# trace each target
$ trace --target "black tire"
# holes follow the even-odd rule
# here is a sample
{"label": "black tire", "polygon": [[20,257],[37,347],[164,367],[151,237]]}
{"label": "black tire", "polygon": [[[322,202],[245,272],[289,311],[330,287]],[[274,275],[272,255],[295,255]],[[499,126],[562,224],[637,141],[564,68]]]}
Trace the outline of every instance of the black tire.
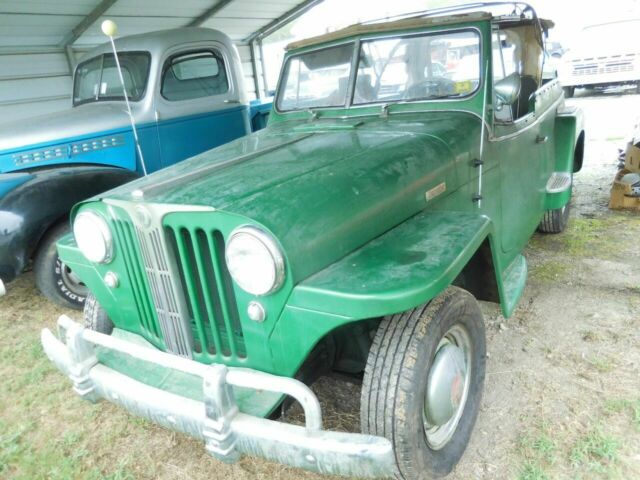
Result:
{"label": "black tire", "polygon": [[574,95],[575,91],[575,87],[571,86],[569,87],[563,87],[565,98],[572,98]]}
{"label": "black tire", "polygon": [[538,227],[538,230],[543,233],[560,233],[564,231],[568,223],[570,208],[570,203],[561,208],[546,211]]}
{"label": "black tire", "polygon": [[89,292],[84,305],[84,326],[89,329],[109,335],[112,333],[114,326],[111,320],[105,311],[98,302],[95,296]]}
{"label": "black tire", "polygon": [[71,271],[59,258],[55,243],[70,231],[68,225],[64,222],[52,228],[46,233],[39,246],[34,259],[34,271],[36,284],[41,293],[53,302],[61,306],[78,310],[82,310],[88,289],[75,277]]}
{"label": "black tire", "polygon": [[[396,461],[396,478],[406,480],[437,478],[448,474],[455,466],[465,450],[479,411],[486,367],[486,344],[483,317],[477,302],[471,294],[456,287],[451,287],[428,304],[409,311],[384,318],[378,329],[369,354],[363,382],[361,401],[361,428],[363,432],[388,438],[393,445]],[[426,416],[425,411],[428,379],[428,375],[444,338],[452,329],[461,327],[467,331],[470,342],[467,355],[471,364],[466,401],[461,401],[458,420],[454,422],[451,436],[437,449],[432,448],[427,437]],[[450,392],[454,394],[454,380]]]}

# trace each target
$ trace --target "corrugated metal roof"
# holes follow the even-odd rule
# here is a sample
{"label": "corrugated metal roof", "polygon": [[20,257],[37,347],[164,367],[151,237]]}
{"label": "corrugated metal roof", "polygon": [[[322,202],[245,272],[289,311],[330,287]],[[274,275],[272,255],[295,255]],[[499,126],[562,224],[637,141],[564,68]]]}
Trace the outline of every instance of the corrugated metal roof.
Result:
{"label": "corrugated metal roof", "polygon": [[[200,25],[222,30],[235,41],[240,43],[297,7],[318,3],[307,0],[179,0],[117,0],[95,19],[73,44],[80,47],[93,46],[104,42],[105,38],[100,31],[100,24],[107,17],[118,23],[120,36],[186,26],[217,5],[223,6]],[[67,35],[99,6],[104,0],[20,0],[0,0],[0,47],[20,46],[62,46]]]}
{"label": "corrugated metal roof", "polygon": [[99,28],[105,18],[113,19],[118,24],[118,37],[122,36],[188,26],[200,26],[218,29],[228,34],[238,46],[249,95],[256,96],[267,90],[266,80],[258,79],[263,76],[259,48],[251,49],[247,42],[263,33],[271,33],[278,23],[292,20],[323,0],[18,0],[0,0],[0,122],[58,110],[70,107],[71,79],[70,65],[79,54],[107,41]]}

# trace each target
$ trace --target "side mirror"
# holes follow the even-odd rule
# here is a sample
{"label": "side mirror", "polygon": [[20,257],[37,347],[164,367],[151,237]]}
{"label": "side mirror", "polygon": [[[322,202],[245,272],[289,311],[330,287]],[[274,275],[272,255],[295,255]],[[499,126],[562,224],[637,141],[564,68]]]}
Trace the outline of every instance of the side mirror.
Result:
{"label": "side mirror", "polygon": [[504,104],[511,105],[517,100],[520,94],[521,86],[521,81],[519,73],[513,73],[495,83],[494,89],[498,102],[504,105]]}

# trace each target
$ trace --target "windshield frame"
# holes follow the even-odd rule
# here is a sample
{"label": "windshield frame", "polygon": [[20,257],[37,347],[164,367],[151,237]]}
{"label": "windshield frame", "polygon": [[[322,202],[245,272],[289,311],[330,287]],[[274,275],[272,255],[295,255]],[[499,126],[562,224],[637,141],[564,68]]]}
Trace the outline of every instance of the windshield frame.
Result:
{"label": "windshield frame", "polygon": [[[360,40],[349,39],[338,42],[320,46],[320,48],[313,48],[306,49],[298,53],[288,56],[281,69],[273,105],[277,113],[288,113],[297,112],[320,109],[339,109],[346,108],[351,103],[352,91],[354,84],[353,70],[358,61],[357,53],[360,47]],[[349,77],[344,104],[333,106],[289,109],[280,109],[279,106],[286,87],[285,81],[285,72],[287,72],[291,61],[300,56],[310,53],[315,53],[351,44],[352,52],[351,57]]]}
{"label": "windshield frame", "polygon": [[[113,52],[105,52],[89,58],[79,63],[74,70],[72,90],[72,101],[73,107],[89,103],[94,103],[108,101],[124,101],[124,95],[114,95],[93,97],[78,101],[75,100],[76,85],[79,80],[77,76],[78,69],[84,65],[99,58],[101,62],[100,74],[102,78],[103,73],[104,61],[106,56],[114,56]],[[148,61],[145,77],[144,87],[139,95],[135,97],[128,96],[129,102],[139,102],[146,96],[150,81],[150,76],[152,60],[151,52],[144,50],[130,50],[125,51],[118,51],[118,56],[129,54],[141,54],[147,57]]]}
{"label": "windshield frame", "polygon": [[[474,25],[466,25],[460,27],[423,30],[400,33],[396,32],[387,32],[383,34],[367,34],[357,38],[346,39],[325,45],[308,47],[288,56],[282,67],[273,106],[276,113],[281,114],[292,114],[306,111],[343,110],[361,109],[370,107],[399,104],[426,104],[448,102],[464,102],[473,98],[484,89],[484,84],[487,80],[484,67],[486,63],[486,58],[483,33],[479,27]],[[476,89],[470,93],[462,97],[382,101],[354,104],[353,102],[362,43],[377,40],[391,39],[464,32],[465,31],[472,31],[478,35],[479,45],[479,80]],[[279,108],[280,97],[283,93],[286,68],[292,59],[310,52],[320,51],[349,43],[354,44],[351,68],[346,100],[344,105],[328,107],[318,107],[283,110]]]}

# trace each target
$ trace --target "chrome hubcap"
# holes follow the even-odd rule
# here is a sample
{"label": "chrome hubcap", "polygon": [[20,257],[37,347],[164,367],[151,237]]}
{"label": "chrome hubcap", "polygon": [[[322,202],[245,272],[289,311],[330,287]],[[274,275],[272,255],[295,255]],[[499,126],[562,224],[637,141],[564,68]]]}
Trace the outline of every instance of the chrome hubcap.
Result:
{"label": "chrome hubcap", "polygon": [[471,341],[467,330],[461,325],[454,325],[442,338],[439,343],[429,372],[423,414],[424,427],[428,444],[432,449],[437,450],[445,446],[454,434],[465,407],[468,394],[472,370],[471,359]]}

